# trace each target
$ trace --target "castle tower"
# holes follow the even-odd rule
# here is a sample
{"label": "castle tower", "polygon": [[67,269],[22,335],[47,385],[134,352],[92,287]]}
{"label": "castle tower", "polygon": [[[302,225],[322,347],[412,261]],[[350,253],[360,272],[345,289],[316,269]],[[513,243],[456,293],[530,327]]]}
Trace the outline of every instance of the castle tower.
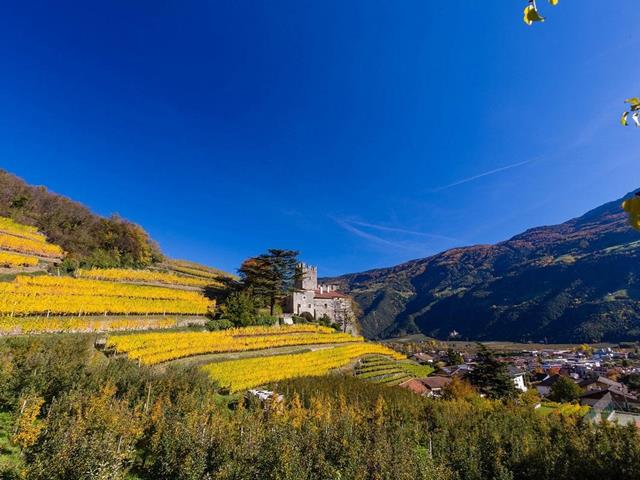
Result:
{"label": "castle tower", "polygon": [[317,277],[317,267],[304,264],[305,263],[300,263],[298,266],[299,271],[302,273],[301,277],[297,280],[295,285],[296,289],[301,290],[315,290],[318,288]]}

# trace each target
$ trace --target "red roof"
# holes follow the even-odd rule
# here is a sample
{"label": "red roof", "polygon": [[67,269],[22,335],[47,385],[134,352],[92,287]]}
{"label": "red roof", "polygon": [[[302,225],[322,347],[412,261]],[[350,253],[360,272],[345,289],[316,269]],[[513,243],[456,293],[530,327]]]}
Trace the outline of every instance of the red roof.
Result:
{"label": "red roof", "polygon": [[415,393],[420,395],[425,394],[428,390],[426,386],[423,383],[416,379],[411,379],[400,384],[399,385],[400,387],[405,388]]}
{"label": "red roof", "polygon": [[329,292],[325,292],[321,293],[320,290],[316,290],[315,293],[314,297],[317,299],[330,299],[343,298],[347,298],[347,295],[344,294],[336,291]]}
{"label": "red roof", "polygon": [[448,385],[452,381],[450,377],[435,376],[424,378],[420,381],[429,389],[441,389]]}

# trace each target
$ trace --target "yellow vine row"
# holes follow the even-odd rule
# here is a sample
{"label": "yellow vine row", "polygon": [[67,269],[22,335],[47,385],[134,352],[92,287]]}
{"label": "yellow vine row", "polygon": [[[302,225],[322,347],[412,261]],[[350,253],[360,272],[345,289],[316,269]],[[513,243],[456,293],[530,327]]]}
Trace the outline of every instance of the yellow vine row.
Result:
{"label": "yellow vine row", "polygon": [[154,328],[171,328],[176,326],[177,322],[175,318],[167,317],[155,317],[134,319],[120,318],[109,318],[101,319],[97,318],[85,319],[74,317],[61,318],[57,317],[20,318],[2,317],[0,321],[0,335],[30,334],[39,333],[65,333],[69,332],[78,333],[129,330],[144,330]]}
{"label": "yellow vine row", "polygon": [[39,255],[43,256],[60,257],[64,254],[62,250],[58,245],[50,244],[44,240],[36,240],[29,238],[20,237],[0,232],[0,249],[4,249],[22,253]]}
{"label": "yellow vine row", "polygon": [[154,287],[61,277],[40,276],[36,277],[19,276],[12,282],[0,283],[0,315],[13,315],[71,314],[76,315],[107,314],[206,314],[214,304],[198,292],[193,292],[162,287]]}
{"label": "yellow vine row", "polygon": [[0,251],[0,267],[13,267],[34,266],[38,264],[39,262],[38,258],[31,256],[14,253],[10,252],[6,252]]}
{"label": "yellow vine row", "polygon": [[222,386],[235,392],[253,387],[296,377],[325,375],[332,370],[346,365],[352,361],[364,355],[377,354],[387,355],[396,359],[402,359],[404,356],[380,344],[368,343],[361,343],[305,353],[252,358],[212,363],[201,368]]}
{"label": "yellow vine row", "polygon": [[216,332],[163,332],[134,335],[120,335],[110,336],[107,345],[119,352],[127,354],[129,358],[136,359],[145,364],[154,364],[200,354],[241,352],[288,346],[340,343],[363,342],[363,338],[350,335],[323,328],[313,331],[292,326],[276,328],[270,327],[271,333],[251,328],[243,329],[234,329]]}
{"label": "yellow vine row", "polygon": [[119,282],[139,282],[160,283],[170,285],[180,285],[198,287],[203,287],[215,283],[209,280],[198,278],[187,277],[171,273],[146,270],[122,269],[91,269],[89,270],[78,270],[76,274],[79,278],[114,281]]}
{"label": "yellow vine row", "polygon": [[6,217],[0,217],[0,231],[14,235],[23,237],[38,241],[45,241],[44,235],[38,232],[37,228],[32,226],[25,225],[18,223],[11,219]]}

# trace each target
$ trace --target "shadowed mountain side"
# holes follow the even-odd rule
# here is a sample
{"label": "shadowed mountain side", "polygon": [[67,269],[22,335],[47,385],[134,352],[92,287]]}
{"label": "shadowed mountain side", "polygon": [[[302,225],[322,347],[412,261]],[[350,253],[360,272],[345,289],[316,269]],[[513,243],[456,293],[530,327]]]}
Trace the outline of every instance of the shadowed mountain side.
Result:
{"label": "shadowed mountain side", "polygon": [[480,245],[452,249],[424,259],[415,260],[394,267],[341,276],[330,280],[352,295],[363,309],[362,328],[368,338],[382,338],[407,333],[422,333],[444,339],[455,329],[463,338],[493,340],[573,342],[634,339],[640,339],[640,233],[628,226],[620,199],[601,206],[579,217],[558,225],[533,228],[504,242],[493,245]]}

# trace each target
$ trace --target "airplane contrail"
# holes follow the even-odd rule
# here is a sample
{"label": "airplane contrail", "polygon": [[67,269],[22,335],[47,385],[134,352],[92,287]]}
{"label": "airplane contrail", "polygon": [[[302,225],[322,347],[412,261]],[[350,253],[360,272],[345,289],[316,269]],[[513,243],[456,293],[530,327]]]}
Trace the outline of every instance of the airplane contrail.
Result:
{"label": "airplane contrail", "polygon": [[501,167],[466,178],[457,181],[441,187],[432,190],[432,192],[437,192],[441,191],[463,184],[473,181],[480,178],[511,169],[530,163],[534,161],[534,159],[530,159],[528,160],[508,165]]}
{"label": "airplane contrail", "polygon": [[459,239],[443,235],[437,234],[406,229],[402,228],[392,227],[354,220],[349,220],[349,223],[353,225],[357,225],[374,229],[378,230],[391,232],[404,233],[410,235],[419,236],[429,238],[433,238],[452,241],[460,241]]}

